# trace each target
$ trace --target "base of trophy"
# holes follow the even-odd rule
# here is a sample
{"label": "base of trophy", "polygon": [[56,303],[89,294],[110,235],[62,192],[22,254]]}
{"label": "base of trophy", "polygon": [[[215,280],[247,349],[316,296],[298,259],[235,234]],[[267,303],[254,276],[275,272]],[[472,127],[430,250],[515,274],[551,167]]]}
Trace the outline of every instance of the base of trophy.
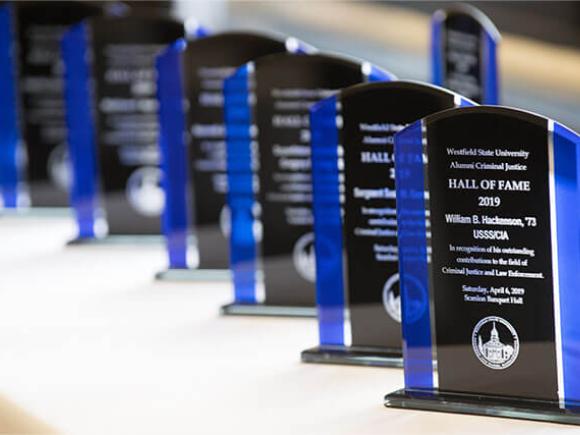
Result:
{"label": "base of trophy", "polygon": [[302,352],[301,356],[302,362],[309,363],[334,364],[351,365],[382,367],[392,367],[399,368],[403,366],[402,351],[394,349],[385,349],[369,347],[355,346],[319,346],[314,348],[308,349]]}
{"label": "base of trophy", "polygon": [[84,245],[153,245],[161,243],[164,239],[162,235],[110,235],[110,236],[95,238],[80,238],[78,237],[67,242],[67,245],[71,246]]}
{"label": "base of trophy", "polygon": [[16,216],[26,218],[55,218],[72,217],[73,215],[71,209],[68,207],[28,207],[24,208],[6,208],[2,209],[2,214],[6,216]]}
{"label": "base of trophy", "polygon": [[262,316],[283,317],[316,317],[316,307],[278,306],[262,304],[246,304],[232,303],[221,307],[220,311],[222,315]]}
{"label": "base of trophy", "polygon": [[155,280],[166,281],[185,281],[183,282],[192,281],[192,282],[199,281],[227,281],[231,279],[231,272],[226,269],[167,269],[167,270],[159,272],[155,275]]}
{"label": "base of trophy", "polygon": [[569,409],[561,409],[558,402],[540,400],[520,399],[508,399],[500,397],[453,393],[435,393],[431,394],[423,391],[402,389],[385,396],[385,407],[443,412],[530,420],[566,424],[580,425],[580,404],[574,408],[579,411],[574,412]]}

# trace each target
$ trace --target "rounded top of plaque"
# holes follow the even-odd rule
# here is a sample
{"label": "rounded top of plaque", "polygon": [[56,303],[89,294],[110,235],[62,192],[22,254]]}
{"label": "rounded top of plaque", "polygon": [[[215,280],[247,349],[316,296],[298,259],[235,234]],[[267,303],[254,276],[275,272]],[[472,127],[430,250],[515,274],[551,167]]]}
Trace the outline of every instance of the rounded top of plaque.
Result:
{"label": "rounded top of plaque", "polygon": [[433,21],[436,23],[442,23],[450,19],[464,17],[477,23],[493,40],[498,41],[502,38],[499,31],[491,19],[480,10],[472,5],[464,3],[457,3],[447,8],[437,10],[433,15]]}
{"label": "rounded top of plaque", "polygon": [[442,96],[446,96],[463,99],[472,104],[477,104],[457,93],[446,88],[420,81],[406,80],[395,80],[393,81],[383,81],[357,84],[343,89],[340,93],[342,99],[348,98],[352,96],[363,94],[375,94],[381,91],[389,91],[393,90],[406,91],[432,95],[440,97]]}
{"label": "rounded top of plaque", "polygon": [[[340,88],[367,80],[371,81],[384,80],[395,80],[394,75],[363,60],[347,56],[316,52],[305,54],[282,52],[259,57],[249,63],[250,70],[263,72],[284,81],[289,80],[295,82],[308,82],[308,77],[312,78],[316,76],[320,79],[325,78],[328,82],[326,86],[330,86],[335,82],[337,88]],[[345,82],[347,75],[351,78],[351,83]]]}
{"label": "rounded top of plaque", "polygon": [[230,44],[234,43],[237,46],[244,44],[269,45],[285,45],[285,37],[275,34],[251,31],[237,31],[227,31],[214,34],[201,38],[193,40],[188,42],[188,46],[192,47],[209,45]]}
{"label": "rounded top of plaque", "polygon": [[261,57],[253,61],[254,66],[257,68],[264,66],[273,66],[283,68],[283,64],[302,65],[307,65],[311,66],[320,65],[342,65],[342,66],[355,68],[359,71],[362,71],[362,68],[367,65],[367,63],[359,59],[344,56],[325,53],[316,53],[305,55],[289,53],[277,53]]}
{"label": "rounded top of plaque", "polygon": [[[142,27],[151,30],[149,28],[153,23],[157,25],[162,25],[180,30],[184,34],[184,24],[182,21],[166,16],[159,16],[139,13],[128,15],[103,15],[90,17],[88,20],[94,26],[107,26],[106,30],[111,32],[111,25],[119,26],[110,34],[112,35],[122,31],[124,35],[127,31]],[[131,26],[131,29],[125,29],[126,26]]]}
{"label": "rounded top of plaque", "polygon": [[540,126],[546,126],[550,119],[544,116],[528,111],[511,107],[499,106],[484,106],[465,107],[449,109],[428,116],[423,119],[425,126],[451,118],[457,118],[458,120],[463,117],[484,116],[509,117]]}
{"label": "rounded top of plaque", "polygon": [[255,32],[232,31],[230,32],[224,32],[193,40],[188,42],[185,53],[190,62],[198,65],[233,66],[238,66],[255,58],[275,53],[284,52],[288,50],[286,41],[276,35],[271,35]]}
{"label": "rounded top of plaque", "polygon": [[[102,13],[110,13],[112,4],[86,1],[81,2],[67,1],[62,0],[49,2],[39,1],[2,2],[1,6],[7,6],[14,7],[18,13],[25,12],[34,16],[34,21],[53,20],[57,17],[61,20],[75,22],[74,18],[77,13],[81,12],[93,14]],[[122,10],[128,9],[126,5],[122,5],[115,3]],[[80,16],[78,20],[83,19]]]}

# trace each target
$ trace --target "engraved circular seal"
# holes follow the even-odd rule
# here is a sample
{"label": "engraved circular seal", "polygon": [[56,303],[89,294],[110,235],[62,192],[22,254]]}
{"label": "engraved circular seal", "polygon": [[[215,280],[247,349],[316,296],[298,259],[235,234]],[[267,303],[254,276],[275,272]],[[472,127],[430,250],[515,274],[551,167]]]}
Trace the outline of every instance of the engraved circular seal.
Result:
{"label": "engraved circular seal", "polygon": [[296,242],[293,249],[293,259],[294,265],[299,275],[306,280],[310,282],[315,282],[316,276],[316,262],[314,242],[314,234],[313,232],[302,235]]}
{"label": "engraved circular seal", "polygon": [[137,212],[145,216],[154,217],[161,215],[165,204],[165,195],[161,185],[162,172],[159,168],[153,167],[142,167],[133,172],[130,176],[127,182],[126,191],[128,201]]}
{"label": "engraved circular seal", "polygon": [[221,210],[219,216],[219,222],[220,230],[222,234],[225,238],[229,238],[231,231],[231,214],[228,205],[224,205]]}
{"label": "engraved circular seal", "polygon": [[55,186],[62,191],[66,192],[70,189],[72,175],[70,165],[68,152],[65,144],[60,144],[52,150],[48,157],[47,166],[49,176]]}
{"label": "engraved circular seal", "polygon": [[386,311],[389,316],[394,320],[399,323],[401,322],[401,306],[399,284],[399,273],[391,275],[384,285],[383,290],[383,303]]}
{"label": "engraved circular seal", "polygon": [[428,313],[429,301],[429,297],[424,282],[411,274],[407,273],[399,286],[401,290],[404,284],[405,298],[405,303],[401,304],[402,314],[404,314],[406,324],[412,324],[425,319],[425,315]]}
{"label": "engraved circular seal", "polygon": [[502,370],[508,368],[514,363],[518,356],[519,350],[519,338],[515,329],[507,320],[497,316],[489,316],[480,320],[473,329],[472,338],[472,346],[475,354],[479,361],[487,367],[496,370]]}

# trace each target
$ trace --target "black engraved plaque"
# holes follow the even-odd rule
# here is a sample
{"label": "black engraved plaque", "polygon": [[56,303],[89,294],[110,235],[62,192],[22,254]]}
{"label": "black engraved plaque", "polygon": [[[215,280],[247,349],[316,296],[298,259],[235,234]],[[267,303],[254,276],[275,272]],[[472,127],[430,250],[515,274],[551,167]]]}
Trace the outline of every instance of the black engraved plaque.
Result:
{"label": "black engraved plaque", "polygon": [[482,79],[482,59],[481,24],[472,16],[466,13],[457,11],[449,11],[445,21],[442,33],[443,39],[443,50],[444,84],[446,88],[451,89],[477,102],[481,102],[483,98]]}
{"label": "black engraved plaque", "polygon": [[344,149],[345,198],[344,209],[344,230],[347,272],[346,284],[353,345],[401,348],[399,280],[393,145],[394,134],[410,123],[436,112],[454,107],[454,94],[432,86],[415,83],[396,81],[356,86],[344,91],[341,96],[343,119],[341,139]]}
{"label": "black engraved plaque", "polygon": [[432,240],[432,281],[435,315],[436,352],[438,364],[439,389],[447,391],[492,394],[557,400],[558,387],[556,362],[550,221],[548,140],[547,123],[524,113],[512,116],[499,116],[501,109],[487,108],[465,109],[460,115],[450,116],[451,110],[428,119],[427,130]]}
{"label": "black engraved plaque", "polygon": [[47,207],[68,206],[70,180],[70,170],[68,163],[63,85],[63,67],[60,54],[60,39],[69,26],[89,16],[100,14],[101,8],[93,3],[74,1],[29,1],[15,3],[19,56],[19,87],[22,112],[21,123],[27,158],[27,178],[32,206]]}
{"label": "black engraved plaque", "polygon": [[237,67],[255,58],[274,53],[286,51],[284,41],[256,34],[237,32],[231,32],[203,38],[190,43],[184,55],[185,92],[189,103],[188,124],[188,135],[191,139],[191,177],[193,186],[194,222],[200,258],[199,268],[229,268],[228,253],[229,213],[225,207],[227,187],[225,152],[225,127],[223,123],[223,81],[233,73]]}
{"label": "black engraved plaque", "polygon": [[97,133],[98,162],[103,190],[105,208],[110,234],[160,234],[160,216],[163,210],[164,202],[159,165],[157,104],[154,66],[155,56],[168,44],[183,36],[183,24],[166,19],[147,17],[127,17],[114,19],[94,19],[91,26],[92,32],[97,121]]}
{"label": "black engraved plaque", "polygon": [[257,61],[255,68],[257,105],[255,110],[258,130],[259,166],[259,202],[261,206],[263,228],[262,253],[267,304],[276,305],[313,306],[315,302],[315,263],[312,208],[312,191],[309,134],[309,107],[335,90],[358,83],[363,80],[360,64],[322,55],[301,55],[282,54],[265,57]]}

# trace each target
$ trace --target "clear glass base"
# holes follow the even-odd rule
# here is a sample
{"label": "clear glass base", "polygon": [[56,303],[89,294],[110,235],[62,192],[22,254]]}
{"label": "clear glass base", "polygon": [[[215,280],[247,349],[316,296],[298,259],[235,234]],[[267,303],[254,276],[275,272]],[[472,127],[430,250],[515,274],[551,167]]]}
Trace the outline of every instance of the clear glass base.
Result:
{"label": "clear glass base", "polygon": [[229,281],[231,278],[231,272],[226,269],[167,269],[167,270],[159,272],[155,275],[156,280],[165,281],[188,281],[192,282],[207,281]]}
{"label": "clear glass base", "polygon": [[312,307],[284,306],[278,306],[263,304],[246,304],[232,303],[221,307],[221,315],[228,315],[259,316],[288,317],[316,317],[316,308]]}
{"label": "clear glass base", "polygon": [[385,406],[389,407],[477,415],[530,420],[565,424],[580,425],[580,406],[574,407],[561,408],[559,402],[525,399],[509,399],[502,397],[473,395],[469,394],[432,392],[402,389],[385,396]]}
{"label": "clear glass base", "polygon": [[371,347],[349,346],[319,346],[302,352],[301,357],[302,361],[306,363],[337,364],[382,367],[390,367],[399,368],[403,366],[402,351],[395,349],[388,349]]}
{"label": "clear glass base", "polygon": [[151,245],[163,243],[164,237],[160,235],[108,235],[110,236],[95,238],[76,238],[66,243],[70,246],[83,245]]}
{"label": "clear glass base", "polygon": [[45,218],[55,218],[72,217],[73,213],[69,207],[24,207],[20,208],[2,208],[2,214],[6,216],[16,216],[25,218],[29,217],[32,218],[36,218],[40,217]]}

